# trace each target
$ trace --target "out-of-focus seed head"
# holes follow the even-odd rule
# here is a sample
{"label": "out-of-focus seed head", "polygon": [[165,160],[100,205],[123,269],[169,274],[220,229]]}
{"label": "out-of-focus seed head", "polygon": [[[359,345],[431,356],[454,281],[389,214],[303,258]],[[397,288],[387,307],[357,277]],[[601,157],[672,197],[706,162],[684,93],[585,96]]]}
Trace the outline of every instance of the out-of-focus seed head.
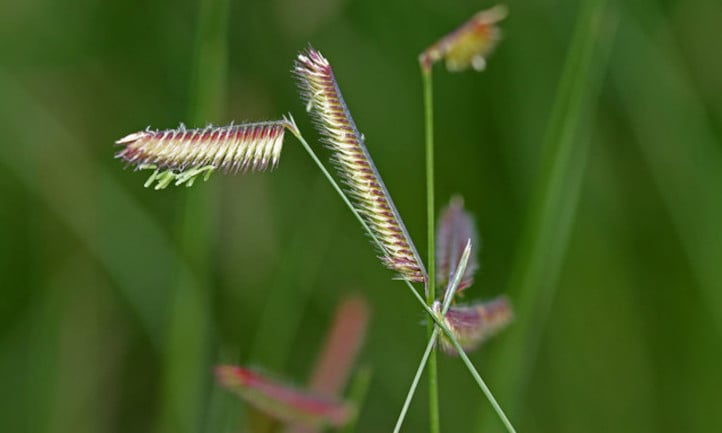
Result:
{"label": "out-of-focus seed head", "polygon": [[278,121],[251,123],[218,127],[210,126],[200,129],[186,129],[182,124],[179,128],[160,131],[146,130],[130,134],[115,143],[124,147],[115,156],[140,169],[150,169],[155,170],[146,183],[146,187],[156,182],[156,189],[162,189],[171,184],[191,186],[195,180],[202,174],[206,180],[215,170],[222,170],[227,173],[234,173],[248,171],[262,171],[277,166],[282,148],[285,130],[291,126],[288,120],[284,119]]}
{"label": "out-of-focus seed head", "polygon": [[479,267],[477,258],[479,247],[478,237],[473,218],[464,208],[463,198],[456,196],[451,199],[448,206],[442,211],[437,228],[436,237],[436,280],[439,287],[444,287],[449,283],[456,270],[467,243],[470,239],[472,247],[469,261],[457,290],[457,294],[468,287],[473,283],[474,274]]}
{"label": "out-of-focus seed head", "polygon": [[[500,296],[489,301],[476,303],[469,305],[456,305],[449,308],[445,316],[441,316],[441,304],[437,301],[433,307],[439,317],[449,329],[464,350],[468,352],[477,348],[485,341],[496,334],[509,325],[513,318],[513,313],[508,299],[504,296]],[[443,333],[440,339],[441,347],[445,352],[451,355],[457,354],[456,349]]]}
{"label": "out-of-focus seed head", "polygon": [[255,408],[279,420],[294,423],[300,423],[310,426],[329,426],[339,427],[345,425],[353,414],[353,408],[346,404],[327,398],[318,396],[275,381],[256,371],[241,367],[224,365],[216,367],[215,371],[217,380],[223,387],[233,392]]}
{"label": "out-of-focus seed head", "polygon": [[330,63],[316,50],[310,48],[298,55],[294,68],[294,72],[298,78],[301,94],[325,143],[332,152],[332,160],[356,209],[382,246],[381,259],[387,267],[397,272],[402,278],[415,282],[424,282],[427,276],[421,260],[412,242],[396,208],[364,144],[364,137],[359,132],[348,110],[334,76]]}
{"label": "out-of-focus seed head", "polygon": [[496,24],[507,16],[507,8],[503,5],[497,5],[487,10],[481,11],[476,14],[464,24],[429,47],[418,57],[423,69],[430,69],[435,62],[444,59],[448,70],[453,72],[465,70],[469,68],[479,71],[485,69],[487,56],[491,53],[500,39],[501,33]]}

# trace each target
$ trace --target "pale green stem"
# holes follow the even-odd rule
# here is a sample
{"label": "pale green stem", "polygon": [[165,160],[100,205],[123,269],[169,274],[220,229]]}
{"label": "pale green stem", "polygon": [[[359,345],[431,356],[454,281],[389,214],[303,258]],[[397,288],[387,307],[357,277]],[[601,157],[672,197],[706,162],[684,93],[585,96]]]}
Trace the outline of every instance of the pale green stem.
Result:
{"label": "pale green stem", "polygon": [[[405,418],[407,412],[416,390],[418,383],[432,351],[435,346],[438,335],[439,327],[434,327],[423,355],[411,385],[394,429],[394,433],[398,433]],[[461,259],[460,263],[455,272],[455,276],[447,289],[440,316],[443,317],[447,312],[454,294],[459,285],[462,277],[466,270],[471,250],[471,244],[469,240]]]}
{"label": "pale green stem", "polygon": [[[210,337],[213,333],[211,309],[211,297],[208,289],[211,285],[210,239],[214,238],[215,222],[219,205],[217,188],[193,189],[180,200],[177,224],[177,234],[178,248],[196,276],[198,284],[181,277],[175,283],[173,297],[169,305],[168,324],[164,354],[162,399],[159,427],[159,432],[189,433],[198,431],[204,413],[208,407],[203,395],[208,379],[208,353]],[[190,93],[190,121],[196,124],[218,117],[226,92],[226,85],[228,22],[228,0],[202,0],[198,6],[196,42],[193,63],[193,74]],[[163,180],[169,183],[175,179],[167,174]]]}
{"label": "pale green stem", "polygon": [[404,404],[398,418],[393,432],[396,433],[400,432],[401,426],[404,420],[412,399],[430,355],[436,343],[439,328],[435,327],[434,328],[415,375],[406,397]]}
{"label": "pale green stem", "polygon": [[[432,69],[422,64],[423,92],[424,96],[425,120],[426,166],[427,212],[427,248],[429,272],[429,278],[427,282],[427,305],[432,305],[436,297],[435,288],[435,226],[434,161],[433,120],[433,102]],[[431,433],[440,433],[440,422],[438,400],[438,389],[436,345],[431,350],[429,362],[429,420]],[[428,334],[430,339],[433,331],[433,322],[428,320]]]}
{"label": "pale green stem", "polygon": [[501,420],[508,432],[512,433],[516,433],[516,431],[504,412],[494,397],[492,393],[473,365],[461,346],[455,337],[444,323],[436,315],[432,309],[427,306],[424,300],[408,281],[405,280],[412,293],[439,328],[440,328],[449,339],[472,376],[486,397]]}
{"label": "pale green stem", "polygon": [[[444,333],[449,339],[467,368],[470,372],[482,391],[485,395],[509,432],[514,433],[516,432],[491,392],[452,333],[434,312],[410,282],[404,279],[403,282],[407,285],[413,296],[417,299],[429,316]],[[291,117],[290,122],[289,129],[299,141],[331,184],[341,198],[354,215],[375,244],[383,251],[382,245],[350,201],[325,167],[308,143],[303,137]]]}
{"label": "pale green stem", "polygon": [[355,431],[359,417],[360,410],[366,399],[368,388],[371,381],[372,373],[370,368],[366,367],[361,369],[356,375],[351,385],[349,395],[349,401],[354,404],[356,410],[354,415],[351,420],[347,423],[339,433],[351,433]]}

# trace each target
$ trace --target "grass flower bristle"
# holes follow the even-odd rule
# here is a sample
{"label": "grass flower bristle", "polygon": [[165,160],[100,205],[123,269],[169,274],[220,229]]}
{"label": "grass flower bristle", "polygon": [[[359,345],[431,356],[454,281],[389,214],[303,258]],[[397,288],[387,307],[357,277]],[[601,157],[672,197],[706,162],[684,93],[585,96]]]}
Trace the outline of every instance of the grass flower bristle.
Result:
{"label": "grass flower bristle", "polygon": [[435,275],[438,287],[442,287],[448,284],[455,272],[468,241],[471,240],[472,247],[469,261],[460,283],[457,289],[457,293],[470,286],[473,282],[474,274],[479,267],[477,258],[479,246],[478,237],[473,219],[469,213],[465,211],[462,196],[454,196],[442,213],[437,227],[436,238],[436,271]]}
{"label": "grass flower bristle", "polygon": [[[513,313],[508,299],[503,295],[488,301],[475,303],[470,305],[457,305],[449,307],[448,311],[441,318],[464,350],[468,352],[476,349],[479,345],[505,328],[513,320]],[[449,355],[457,355],[456,349],[443,333],[440,340],[442,349]],[[437,302],[434,306],[437,315],[441,316],[441,303]]]}
{"label": "grass flower bristle", "polygon": [[191,186],[196,178],[203,174],[206,179],[213,171],[222,170],[227,173],[235,173],[249,171],[263,171],[277,166],[281,154],[285,130],[291,126],[287,119],[275,121],[241,124],[218,127],[210,126],[197,129],[187,129],[183,126],[175,129],[161,130],[146,130],[130,134],[115,143],[124,147],[115,156],[140,169],[153,169],[153,173],[146,183],[147,187],[156,181],[156,189],[161,189],[172,183]]}
{"label": "grass flower bristle", "polygon": [[329,426],[339,427],[345,425],[354,413],[351,407],[338,401],[299,390],[295,388],[278,382],[250,369],[236,366],[217,366],[215,370],[217,381],[225,388],[235,393],[245,401],[257,409],[279,420],[291,423],[299,423],[311,426]]}
{"label": "grass flower bristle", "polygon": [[507,14],[507,8],[503,5],[498,5],[489,9],[479,12],[457,29],[442,38],[428,48],[419,56],[419,60],[425,69],[430,69],[435,62],[444,59],[448,70],[453,72],[466,70],[471,67],[475,70],[480,71],[486,67],[486,58],[495,47],[501,36],[501,32],[495,24],[505,18]]}
{"label": "grass flower bristle", "polygon": [[330,63],[318,52],[311,48],[298,56],[294,66],[294,72],[299,79],[302,96],[314,118],[326,145],[331,149],[333,162],[337,169],[356,208],[382,246],[382,260],[387,267],[397,272],[403,278],[413,282],[424,282],[427,278],[426,271],[391,198],[365,146],[363,137],[359,132],[348,110],[334,76]]}

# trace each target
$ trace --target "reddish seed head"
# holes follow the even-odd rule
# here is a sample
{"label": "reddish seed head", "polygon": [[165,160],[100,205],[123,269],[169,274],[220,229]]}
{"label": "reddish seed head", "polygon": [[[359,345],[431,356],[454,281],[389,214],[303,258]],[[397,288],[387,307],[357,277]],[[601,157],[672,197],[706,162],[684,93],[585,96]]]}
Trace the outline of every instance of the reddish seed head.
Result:
{"label": "reddish seed head", "polygon": [[[512,322],[513,314],[509,301],[504,295],[488,301],[467,305],[458,305],[450,307],[446,314],[442,319],[461,346],[467,352],[475,349],[485,341],[498,333]],[[455,348],[443,334],[440,342],[443,350],[449,354],[456,354]],[[438,302],[435,306],[438,314],[440,309]]]}
{"label": "reddish seed head", "polygon": [[495,47],[500,38],[500,31],[495,25],[507,16],[507,8],[503,5],[498,5],[490,9],[479,12],[457,29],[445,36],[425,50],[418,58],[424,70],[429,70],[436,61],[445,59],[447,70],[452,71],[462,71],[470,67],[476,70],[484,70],[486,63],[486,58]]}
{"label": "reddish seed head", "polygon": [[192,180],[198,173],[219,170],[234,173],[241,171],[261,171],[275,167],[278,163],[281,153],[285,129],[291,127],[290,122],[285,120],[215,127],[209,126],[202,129],[187,129],[182,126],[180,128],[160,131],[147,130],[130,134],[115,143],[124,147],[115,156],[140,169],[151,168],[156,170],[149,180],[150,184],[159,177],[159,188],[173,181],[192,184]]}
{"label": "reddish seed head", "polygon": [[405,279],[416,282],[426,281],[426,272],[392,200],[364,144],[364,137],[359,132],[349,112],[336,82],[330,63],[318,52],[310,48],[298,55],[294,68],[294,72],[298,78],[301,94],[316,122],[317,127],[325,143],[333,153],[332,160],[355,207],[382,247],[382,262]]}
{"label": "reddish seed head", "polygon": [[456,291],[459,292],[470,286],[473,282],[474,274],[478,268],[478,238],[473,219],[469,213],[465,211],[463,200],[460,196],[455,196],[441,214],[436,233],[436,280],[440,287],[444,286],[449,283],[458,265],[468,240],[471,240],[472,248],[470,258],[461,281]]}
{"label": "reddish seed head", "polygon": [[271,379],[257,372],[240,367],[232,366],[220,366],[215,369],[218,382],[225,388],[233,392],[257,409],[275,418],[288,422],[297,422],[309,425],[325,425],[342,426],[348,421],[352,413],[352,409],[347,405],[337,401],[300,390]]}
{"label": "reddish seed head", "polygon": [[255,378],[255,374],[249,370],[240,367],[227,365],[223,365],[215,367],[215,374],[219,383],[225,387],[230,388],[237,386],[248,386]]}

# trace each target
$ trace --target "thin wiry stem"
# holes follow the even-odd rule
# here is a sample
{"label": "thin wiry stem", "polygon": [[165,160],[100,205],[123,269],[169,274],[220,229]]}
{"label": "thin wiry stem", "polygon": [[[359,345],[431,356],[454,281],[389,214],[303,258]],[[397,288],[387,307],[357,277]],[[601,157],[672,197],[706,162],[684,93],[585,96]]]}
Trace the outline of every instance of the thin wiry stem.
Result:
{"label": "thin wiry stem", "polygon": [[[422,71],[425,114],[426,171],[427,209],[427,248],[429,272],[429,278],[427,284],[427,303],[430,307],[436,298],[435,287],[436,280],[435,273],[435,213],[434,190],[434,154],[433,131],[433,106],[432,69],[421,64]],[[429,362],[429,420],[431,433],[440,433],[440,422],[438,398],[437,353],[435,344],[431,352]],[[428,333],[430,340],[434,334],[432,321],[428,318]]]}
{"label": "thin wiry stem", "polygon": [[[515,433],[516,431],[499,405],[491,392],[473,365],[453,334],[425,301],[410,281],[404,279],[403,281],[409,289],[413,296],[420,304],[429,316],[444,333],[449,339],[467,368],[470,372],[498,415],[510,433]],[[341,198],[354,215],[374,243],[380,244],[378,240],[355,208],[320,160],[297,128],[292,117],[289,117],[289,129],[299,141]]]}
{"label": "thin wiry stem", "polygon": [[[404,420],[419,381],[431,353],[436,344],[438,336],[439,328],[434,327],[426,348],[422,357],[411,385],[394,429],[394,433],[398,433]],[[468,243],[467,247],[461,259],[456,278],[452,283],[443,302],[443,306],[441,310],[441,316],[445,315],[451,303],[452,295],[456,290],[466,269],[471,249]]]}
{"label": "thin wiry stem", "polygon": [[428,306],[420,295],[409,282],[406,282],[411,292],[420,304],[435,323],[444,333],[449,339],[472,376],[486,397],[501,420],[508,432],[512,433],[516,433],[516,431],[506,415],[494,397],[492,393],[478,372],[453,334],[443,322],[436,315],[432,309]]}
{"label": "thin wiry stem", "polygon": [[356,431],[357,423],[359,419],[359,414],[363,405],[366,400],[368,389],[372,376],[372,370],[368,367],[362,367],[356,374],[350,386],[349,396],[348,400],[353,404],[356,410],[354,412],[350,420],[338,433],[352,433]]}
{"label": "thin wiry stem", "polygon": [[439,328],[434,328],[416,372],[416,373],[408,391],[407,396],[394,428],[393,433],[399,433],[409,407],[414,395],[424,369],[427,363],[430,354],[435,346]]}

